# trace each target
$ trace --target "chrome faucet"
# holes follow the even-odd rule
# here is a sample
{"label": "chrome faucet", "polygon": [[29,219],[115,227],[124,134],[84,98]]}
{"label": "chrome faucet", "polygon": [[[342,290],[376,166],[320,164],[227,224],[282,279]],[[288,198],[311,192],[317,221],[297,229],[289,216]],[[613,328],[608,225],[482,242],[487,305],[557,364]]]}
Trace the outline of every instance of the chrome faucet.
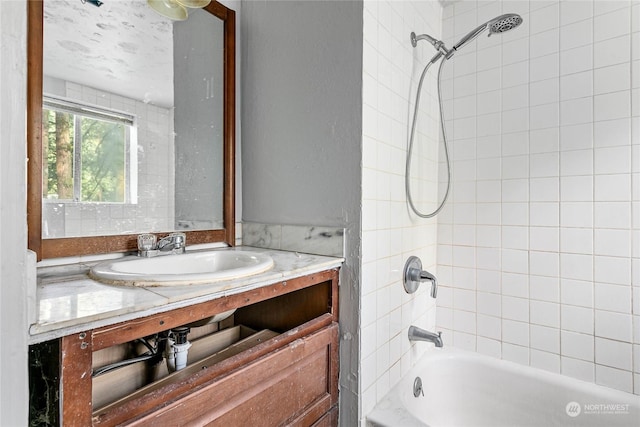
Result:
{"label": "chrome faucet", "polygon": [[443,342],[441,336],[441,332],[435,333],[424,330],[415,326],[410,326],[408,333],[408,337],[410,341],[422,341],[433,342],[436,347],[443,347]]}
{"label": "chrome faucet", "polygon": [[167,252],[171,251],[172,254],[181,254],[185,252],[186,241],[186,237],[184,233],[171,233],[171,234],[159,240],[157,245],[157,249],[161,252]]}
{"label": "chrome faucet", "polygon": [[157,238],[154,234],[142,234],[137,237],[138,243],[138,256],[145,257],[153,257],[161,255],[177,254],[181,254],[185,252],[186,244],[186,236],[184,233],[176,232],[177,233],[172,233],[156,242]]}
{"label": "chrome faucet", "polygon": [[437,278],[432,274],[425,270],[422,270],[422,262],[418,257],[412,256],[408,258],[404,268],[403,280],[406,293],[414,293],[417,289],[420,283],[424,281],[431,281],[432,285],[431,292],[431,298],[437,298],[438,283]]}
{"label": "chrome faucet", "polygon": [[432,299],[437,297],[438,283],[437,278],[432,274],[425,270],[421,270],[419,274],[419,279],[422,281],[428,280],[432,282],[431,295]]}

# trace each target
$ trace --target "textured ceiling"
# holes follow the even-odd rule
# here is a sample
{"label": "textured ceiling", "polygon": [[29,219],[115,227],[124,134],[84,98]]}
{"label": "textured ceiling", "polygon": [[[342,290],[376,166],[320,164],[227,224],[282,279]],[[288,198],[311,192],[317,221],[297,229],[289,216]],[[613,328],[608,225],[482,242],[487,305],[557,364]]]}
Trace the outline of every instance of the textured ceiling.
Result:
{"label": "textured ceiling", "polygon": [[172,21],[159,15],[148,6],[146,0],[103,0],[103,5],[99,7],[77,0],[45,0],[44,17],[44,75],[78,83],[158,105],[173,106],[173,68]]}

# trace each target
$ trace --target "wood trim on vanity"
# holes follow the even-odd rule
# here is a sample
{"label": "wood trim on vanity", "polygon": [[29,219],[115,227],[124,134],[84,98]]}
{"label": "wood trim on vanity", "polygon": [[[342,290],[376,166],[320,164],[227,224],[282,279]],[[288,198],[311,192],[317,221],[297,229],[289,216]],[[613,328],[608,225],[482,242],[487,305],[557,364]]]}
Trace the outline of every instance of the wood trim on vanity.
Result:
{"label": "wood trim on vanity", "polygon": [[60,381],[61,387],[60,399],[63,403],[61,414],[61,426],[91,426],[92,388],[92,358],[91,331],[61,337],[60,354],[61,368]]}
{"label": "wood trim on vanity", "polygon": [[332,409],[322,416],[319,420],[314,423],[312,427],[332,427],[338,425],[338,407],[335,405]]}
{"label": "wood trim on vanity", "polygon": [[[217,386],[236,391],[234,395],[238,405],[246,400],[241,394],[241,388],[255,386],[238,380],[244,377],[238,373],[249,366],[257,367],[251,371],[258,374],[262,371],[257,366],[271,366],[269,360],[289,361],[282,373],[269,372],[269,387],[282,387],[282,381],[292,381],[303,389],[309,380],[298,372],[302,369],[317,372],[324,365],[322,376],[326,381],[327,389],[311,398],[312,402],[286,424],[305,426],[324,420],[319,425],[336,425],[337,415],[324,415],[338,404],[338,310],[337,303],[339,268],[334,268],[217,299],[61,338],[61,419],[64,426],[112,426],[133,423],[137,425],[149,425],[157,414],[163,413],[163,423],[171,418],[171,407],[178,413],[191,405],[191,396],[211,396]],[[244,315],[249,322],[273,324],[275,329],[282,328],[279,335],[204,369],[187,369],[174,374],[170,380],[160,380],[94,412],[92,406],[92,353],[96,351],[203,319],[236,308],[240,320]],[[244,416],[241,411],[234,415],[228,415],[226,411],[233,412],[221,407],[213,414],[202,414],[202,420],[217,413],[224,419],[238,420]],[[262,315],[277,309],[293,307],[304,315],[290,310],[291,316],[271,316],[261,321]],[[265,397],[261,396],[255,401],[257,405],[265,405]],[[198,410],[195,406],[186,413]],[[306,316],[311,320],[301,323]],[[271,303],[279,301],[281,305]]]}
{"label": "wood trim on vanity", "polygon": [[[332,325],[329,314],[311,321],[282,335],[273,338],[238,355],[232,357],[216,365],[214,369],[204,369],[183,378],[179,375],[173,378],[180,379],[166,385],[135,393],[100,410],[93,414],[93,426],[115,426],[124,424],[129,420],[138,418],[144,420],[145,416],[161,406],[182,401],[189,395],[201,389],[206,389],[212,382],[232,375],[236,371],[249,363],[279,350],[297,340],[303,340],[304,336],[323,332]],[[133,425],[151,425],[147,424],[134,422]],[[332,379],[329,384],[333,384]]]}
{"label": "wood trim on vanity", "polygon": [[[94,351],[115,345],[131,341],[139,337],[153,334],[165,330],[197,321],[232,309],[246,306],[305,288],[317,283],[328,281],[333,282],[331,287],[337,294],[338,269],[333,269],[277,283],[238,294],[225,297],[166,312],[97,329],[92,331],[92,341]],[[332,318],[337,322],[337,307],[330,307]],[[331,292],[332,305],[338,298]]]}
{"label": "wood trim on vanity", "polygon": [[[153,425],[160,420],[168,425],[199,425],[246,426],[259,417],[263,426],[289,425],[294,426],[309,426],[330,410],[333,405],[332,373],[327,358],[337,347],[338,327],[336,323],[308,335],[297,344],[275,350],[256,361],[248,368],[230,371],[205,384],[193,387],[185,398],[167,399],[163,407],[141,416],[131,422],[131,426]],[[291,417],[292,412],[298,415]]]}

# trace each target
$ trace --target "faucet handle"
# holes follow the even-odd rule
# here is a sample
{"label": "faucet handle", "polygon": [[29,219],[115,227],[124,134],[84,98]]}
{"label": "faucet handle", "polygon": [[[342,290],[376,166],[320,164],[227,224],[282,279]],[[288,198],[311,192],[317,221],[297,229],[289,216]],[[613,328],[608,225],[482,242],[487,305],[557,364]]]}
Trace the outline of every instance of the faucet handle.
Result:
{"label": "faucet handle", "polygon": [[410,294],[416,292],[421,282],[427,280],[431,281],[432,285],[431,294],[432,298],[436,298],[438,283],[436,277],[432,274],[425,270],[422,270],[422,262],[417,256],[410,256],[405,265],[403,275],[403,283],[405,291]]}
{"label": "faucet handle", "polygon": [[185,249],[186,245],[186,234],[181,232],[174,232],[159,240],[157,245],[157,249],[163,252],[173,251],[171,253],[183,253]]}
{"label": "faucet handle", "polygon": [[169,237],[171,237],[174,244],[174,248],[178,249],[186,246],[186,234],[182,232],[174,232],[169,235]]}
{"label": "faucet handle", "polygon": [[437,296],[438,282],[436,277],[432,274],[425,270],[424,270],[420,272],[420,280],[427,280],[431,281],[432,284],[431,293],[432,298],[436,298]]}
{"label": "faucet handle", "polygon": [[141,234],[137,236],[137,243],[139,251],[147,251],[155,249],[157,239],[156,235],[148,233],[144,233],[146,234]]}

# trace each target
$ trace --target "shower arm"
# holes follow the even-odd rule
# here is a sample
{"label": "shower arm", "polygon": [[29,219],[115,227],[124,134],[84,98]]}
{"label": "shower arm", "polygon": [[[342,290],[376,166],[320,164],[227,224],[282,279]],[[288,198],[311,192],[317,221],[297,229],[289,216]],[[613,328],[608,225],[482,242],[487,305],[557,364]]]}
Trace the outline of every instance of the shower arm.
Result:
{"label": "shower arm", "polygon": [[441,55],[445,55],[445,59],[449,59],[460,49],[465,45],[478,37],[482,32],[486,30],[492,21],[488,21],[468,33],[454,45],[451,49],[447,49],[443,42],[427,34],[423,34],[418,36],[413,32],[411,34],[411,43],[414,48],[417,47],[417,41],[424,40],[430,43],[438,52],[430,61],[431,64],[435,63],[440,57]]}

